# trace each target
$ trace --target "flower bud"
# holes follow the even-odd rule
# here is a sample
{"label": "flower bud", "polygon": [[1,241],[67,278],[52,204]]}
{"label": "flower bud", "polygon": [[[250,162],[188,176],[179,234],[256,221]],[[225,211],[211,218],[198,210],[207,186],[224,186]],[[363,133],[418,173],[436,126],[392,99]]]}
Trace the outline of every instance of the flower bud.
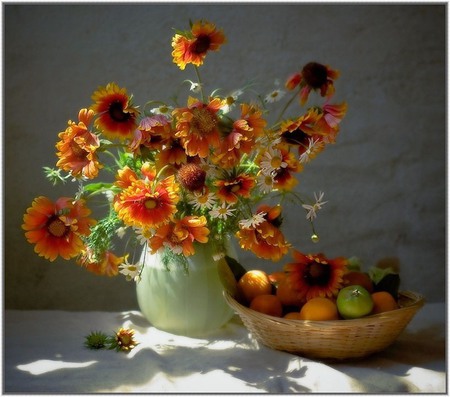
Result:
{"label": "flower bud", "polygon": [[205,184],[206,176],[206,172],[197,165],[193,163],[188,163],[183,165],[182,165],[178,172],[178,179],[183,187],[190,191],[198,191],[202,190]]}

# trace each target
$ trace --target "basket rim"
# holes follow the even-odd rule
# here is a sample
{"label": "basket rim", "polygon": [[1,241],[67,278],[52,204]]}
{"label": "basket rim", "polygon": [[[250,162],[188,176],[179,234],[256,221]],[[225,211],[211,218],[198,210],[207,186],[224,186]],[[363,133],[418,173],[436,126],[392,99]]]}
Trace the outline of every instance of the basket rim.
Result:
{"label": "basket rim", "polygon": [[354,319],[338,320],[318,321],[308,320],[286,319],[282,317],[277,317],[258,312],[247,307],[238,302],[228,291],[224,291],[224,296],[228,304],[236,310],[240,314],[251,317],[256,317],[281,324],[296,326],[309,325],[314,325],[328,327],[344,326],[346,327],[351,323],[355,325],[366,325],[381,320],[398,316],[407,311],[418,311],[425,303],[425,299],[423,295],[410,291],[406,290],[404,291],[399,291],[399,297],[408,299],[411,302],[397,309],[390,311]]}

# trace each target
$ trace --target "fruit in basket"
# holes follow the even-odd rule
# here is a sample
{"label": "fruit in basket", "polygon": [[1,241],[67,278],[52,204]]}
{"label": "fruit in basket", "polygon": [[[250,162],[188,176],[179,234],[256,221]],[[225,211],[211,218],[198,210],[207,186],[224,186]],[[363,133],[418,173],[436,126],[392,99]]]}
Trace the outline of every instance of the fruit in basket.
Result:
{"label": "fruit in basket", "polygon": [[399,305],[395,299],[389,292],[385,291],[380,291],[372,293],[372,298],[374,305],[371,314],[376,314],[398,309]]}
{"label": "fruit in basket", "polygon": [[354,285],[359,285],[365,288],[368,292],[372,293],[374,290],[374,286],[372,280],[369,275],[370,274],[359,271],[352,271],[345,273],[343,276],[343,283],[342,283],[344,287]]}
{"label": "fruit in basket", "polygon": [[250,305],[250,309],[269,315],[277,317],[282,317],[283,308],[281,303],[277,296],[272,294],[264,294],[256,296],[251,302]]}
{"label": "fruit in basket", "polygon": [[259,270],[249,270],[240,278],[237,285],[238,293],[243,297],[247,304],[251,302],[257,295],[271,294],[272,289],[272,285],[266,272]]}
{"label": "fruit in basket", "polygon": [[300,311],[300,319],[303,320],[321,321],[338,320],[339,318],[339,314],[337,306],[335,302],[330,299],[321,297],[317,297],[309,300],[303,305]]}
{"label": "fruit in basket", "polygon": [[297,312],[293,311],[295,312],[289,312],[284,315],[283,318],[287,319],[296,320],[300,320],[302,319],[300,313],[301,312]]}
{"label": "fruit in basket", "polygon": [[336,302],[339,313],[344,319],[353,319],[363,317],[370,314],[374,305],[371,294],[363,287],[359,285],[353,285],[342,288],[339,292],[337,296]]}
{"label": "fruit in basket", "polygon": [[293,288],[287,277],[278,283],[276,290],[276,294],[284,306],[301,306],[303,303],[303,295]]}

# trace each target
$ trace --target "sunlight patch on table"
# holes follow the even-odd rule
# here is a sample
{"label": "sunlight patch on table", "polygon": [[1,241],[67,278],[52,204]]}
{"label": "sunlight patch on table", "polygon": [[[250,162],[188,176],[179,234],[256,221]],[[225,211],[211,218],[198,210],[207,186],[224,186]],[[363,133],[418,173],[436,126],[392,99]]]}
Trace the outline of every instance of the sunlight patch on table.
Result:
{"label": "sunlight patch on table", "polygon": [[42,374],[62,369],[84,368],[94,364],[98,361],[78,362],[80,363],[72,362],[68,362],[52,360],[40,360],[26,364],[17,366],[18,369],[25,372],[28,372],[33,375],[42,375]]}

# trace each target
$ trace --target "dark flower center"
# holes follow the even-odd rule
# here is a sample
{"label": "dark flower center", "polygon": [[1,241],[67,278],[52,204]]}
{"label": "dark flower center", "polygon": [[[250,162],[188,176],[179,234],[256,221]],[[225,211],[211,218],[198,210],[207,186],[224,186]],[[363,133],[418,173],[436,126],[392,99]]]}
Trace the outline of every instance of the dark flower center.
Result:
{"label": "dark flower center", "polygon": [[302,145],[307,146],[308,140],[310,136],[301,130],[301,129],[298,128],[291,132],[284,132],[281,136],[283,140],[289,144],[298,145]]}
{"label": "dark flower center", "polygon": [[319,88],[327,82],[327,68],[323,65],[315,62],[311,62],[304,66],[302,71],[302,75],[304,79],[308,85],[315,89]]}
{"label": "dark flower center", "polygon": [[329,264],[316,262],[315,261],[308,264],[306,268],[305,272],[303,276],[306,283],[310,286],[325,286],[329,283],[331,274],[331,268]]}
{"label": "dark flower center", "polygon": [[65,223],[58,218],[57,217],[53,217],[48,221],[47,225],[47,229],[50,234],[55,237],[62,237],[67,233],[69,229],[65,224]]}
{"label": "dark flower center", "polygon": [[199,54],[205,53],[210,47],[210,45],[211,41],[209,36],[207,35],[200,35],[195,41],[192,46],[192,52]]}
{"label": "dark flower center", "polygon": [[108,112],[112,120],[116,121],[117,122],[125,122],[130,119],[131,115],[130,113],[126,112],[123,111],[123,106],[121,102],[119,101],[114,101],[116,102],[112,102],[109,108]]}

